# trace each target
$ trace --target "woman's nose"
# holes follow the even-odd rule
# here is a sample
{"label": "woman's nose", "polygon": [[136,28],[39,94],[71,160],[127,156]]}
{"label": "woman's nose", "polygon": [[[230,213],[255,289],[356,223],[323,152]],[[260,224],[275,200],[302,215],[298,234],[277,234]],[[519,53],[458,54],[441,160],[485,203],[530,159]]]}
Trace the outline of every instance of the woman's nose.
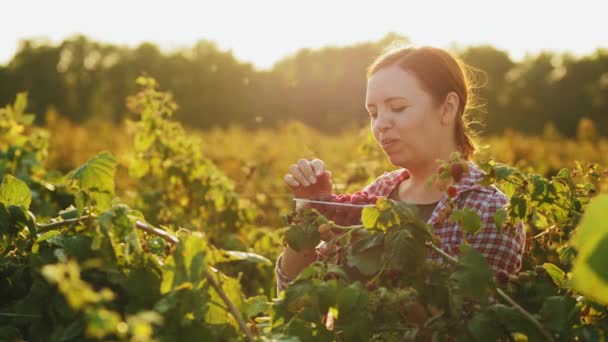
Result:
{"label": "woman's nose", "polygon": [[393,123],[392,120],[389,115],[385,114],[379,113],[378,118],[376,121],[376,128],[380,131],[384,131],[392,127]]}

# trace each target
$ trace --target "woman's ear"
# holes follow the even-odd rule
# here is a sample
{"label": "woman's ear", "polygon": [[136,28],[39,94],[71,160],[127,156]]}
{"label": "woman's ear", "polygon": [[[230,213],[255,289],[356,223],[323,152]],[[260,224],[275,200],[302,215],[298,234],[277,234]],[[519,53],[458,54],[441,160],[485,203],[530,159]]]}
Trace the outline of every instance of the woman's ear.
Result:
{"label": "woman's ear", "polygon": [[449,92],[446,96],[442,108],[441,106],[440,121],[442,125],[448,125],[452,124],[455,120],[458,113],[459,104],[460,100],[458,95],[454,92]]}

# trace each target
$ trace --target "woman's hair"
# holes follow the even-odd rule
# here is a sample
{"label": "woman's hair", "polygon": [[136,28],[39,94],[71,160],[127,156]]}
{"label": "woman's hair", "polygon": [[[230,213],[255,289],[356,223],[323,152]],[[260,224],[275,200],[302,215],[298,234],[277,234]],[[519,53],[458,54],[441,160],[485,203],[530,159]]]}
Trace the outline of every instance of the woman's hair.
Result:
{"label": "woman's hair", "polygon": [[409,47],[403,47],[393,48],[380,55],[367,69],[367,79],[379,70],[385,67],[396,65],[409,72],[413,73],[425,89],[432,96],[436,103],[442,103],[449,92],[455,92],[459,98],[459,105],[455,127],[455,137],[458,148],[463,157],[469,160],[477,148],[472,138],[474,134],[470,128],[469,109],[473,107],[475,100],[469,67],[446,51],[438,48],[424,46],[419,48]]}

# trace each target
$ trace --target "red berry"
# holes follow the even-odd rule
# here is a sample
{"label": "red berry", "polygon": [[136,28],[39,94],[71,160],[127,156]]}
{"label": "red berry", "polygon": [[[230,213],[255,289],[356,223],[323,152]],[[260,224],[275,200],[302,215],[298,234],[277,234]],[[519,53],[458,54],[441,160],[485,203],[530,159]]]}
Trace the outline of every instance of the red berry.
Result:
{"label": "red berry", "polygon": [[400,273],[399,270],[395,269],[386,269],[384,272],[384,274],[387,278],[394,279],[398,278]]}
{"label": "red berry", "polygon": [[378,288],[377,287],[376,283],[369,281],[371,282],[367,282],[366,287],[368,291],[373,291]]}
{"label": "red berry", "polygon": [[503,270],[499,270],[496,274],[496,281],[499,285],[503,286],[507,284],[508,283],[510,278],[508,273],[507,272]]}
{"label": "red berry", "polygon": [[456,197],[457,193],[457,189],[453,186],[449,186],[447,190],[447,193],[450,198],[452,198]]}
{"label": "red berry", "polygon": [[368,202],[371,203],[375,204],[377,201],[377,196],[373,195],[371,195],[370,197],[369,195]]}
{"label": "red berry", "polygon": [[354,204],[360,204],[365,202],[364,198],[362,196],[358,195],[355,195],[351,198],[351,202]]}
{"label": "red berry", "polygon": [[451,167],[451,175],[455,182],[459,182],[462,178],[462,177],[464,170],[463,166],[460,164],[453,164]]}

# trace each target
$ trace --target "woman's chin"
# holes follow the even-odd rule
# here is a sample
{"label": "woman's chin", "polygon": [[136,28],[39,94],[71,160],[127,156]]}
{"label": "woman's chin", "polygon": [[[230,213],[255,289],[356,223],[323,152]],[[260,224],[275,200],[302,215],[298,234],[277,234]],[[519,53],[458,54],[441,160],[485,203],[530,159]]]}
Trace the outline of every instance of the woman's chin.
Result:
{"label": "woman's chin", "polygon": [[387,154],[387,156],[392,165],[400,167],[405,167],[408,163],[406,159],[397,155]]}

